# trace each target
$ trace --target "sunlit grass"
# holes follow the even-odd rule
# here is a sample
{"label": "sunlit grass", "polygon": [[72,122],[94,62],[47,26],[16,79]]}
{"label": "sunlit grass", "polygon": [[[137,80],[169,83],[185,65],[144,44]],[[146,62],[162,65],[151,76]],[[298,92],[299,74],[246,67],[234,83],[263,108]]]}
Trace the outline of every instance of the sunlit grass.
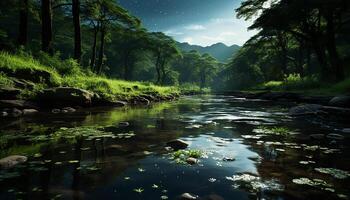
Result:
{"label": "sunlit grass", "polygon": [[[181,93],[177,87],[168,87],[158,86],[151,83],[134,82],[112,79],[97,75],[90,72],[85,72],[79,69],[76,64],[72,63],[74,61],[63,61],[61,63],[56,59],[51,62],[47,61],[48,57],[44,57],[46,63],[54,63],[49,67],[43,65],[38,61],[27,55],[12,55],[4,52],[0,52],[0,69],[6,72],[10,71],[12,73],[26,73],[29,69],[29,72],[44,72],[49,75],[49,80],[43,80],[40,82],[34,84],[41,84],[45,83],[44,88],[49,83],[53,86],[63,86],[74,87],[89,90],[108,98],[117,99],[126,99],[143,94],[149,94],[161,96],[167,96]],[[0,73],[0,85],[6,85],[11,86],[13,81],[16,77],[11,77],[11,75],[7,75],[4,73]],[[61,74],[53,67],[66,64],[75,69],[69,70],[63,67],[60,67]],[[62,75],[62,71],[67,73]],[[41,77],[44,79],[47,77]]]}

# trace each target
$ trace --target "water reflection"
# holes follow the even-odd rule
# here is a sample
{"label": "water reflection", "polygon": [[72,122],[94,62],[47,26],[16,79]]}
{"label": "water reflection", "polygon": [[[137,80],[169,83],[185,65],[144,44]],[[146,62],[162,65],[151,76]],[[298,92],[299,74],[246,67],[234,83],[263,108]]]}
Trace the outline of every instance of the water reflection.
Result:
{"label": "water reflection", "polygon": [[[1,157],[18,154],[29,156],[29,161],[12,169],[0,170],[0,199],[175,199],[183,193],[190,193],[206,199],[326,199],[349,198],[349,177],[338,179],[326,173],[321,173],[314,168],[340,169],[345,172],[350,171],[349,140],[347,136],[341,140],[323,138],[319,140],[310,138],[310,134],[322,134],[337,133],[348,125],[347,121],[327,121],[320,119],[292,119],[286,115],[290,103],[276,105],[271,102],[246,100],[225,96],[207,96],[203,97],[186,97],[176,102],[157,104],[149,107],[114,109],[93,109],[66,115],[43,114],[30,118],[25,118],[14,121],[9,120],[0,122],[1,130]],[[176,138],[181,138],[190,144],[189,148],[203,151],[208,157],[201,158],[198,164],[192,166],[175,163],[171,158],[171,152],[165,148],[165,143]],[[287,130],[288,134],[276,134],[256,132],[263,127],[281,127]],[[302,178],[308,178],[315,184],[298,184]],[[122,126],[118,123],[128,121],[129,126]],[[313,180],[321,180],[323,184]],[[338,173],[342,171],[331,170]]]}

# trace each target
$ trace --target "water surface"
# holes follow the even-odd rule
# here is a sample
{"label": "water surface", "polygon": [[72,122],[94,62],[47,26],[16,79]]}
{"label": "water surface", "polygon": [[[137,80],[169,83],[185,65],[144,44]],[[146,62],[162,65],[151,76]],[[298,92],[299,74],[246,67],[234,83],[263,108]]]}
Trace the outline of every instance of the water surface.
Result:
{"label": "water surface", "polygon": [[[184,97],[177,101],[158,104],[148,107],[113,109],[93,109],[65,115],[46,114],[14,120],[8,119],[0,122],[0,158],[10,155],[26,155],[29,159],[26,163],[7,170],[0,170],[0,199],[175,199],[184,193],[190,193],[205,199],[348,199],[350,195],[350,162],[349,139],[346,128],[350,128],[349,120],[313,117],[295,119],[288,116],[288,110],[293,104],[287,103],[240,99],[230,96],[194,96]],[[172,151],[164,147],[165,143],[174,139],[182,139],[190,144],[188,149],[199,150],[204,154],[198,164],[192,165],[176,163],[172,158]],[[269,128],[281,128],[289,133],[279,135],[266,133]],[[329,134],[339,134],[345,138],[325,137]],[[119,122],[128,122],[130,126],[124,126]]]}

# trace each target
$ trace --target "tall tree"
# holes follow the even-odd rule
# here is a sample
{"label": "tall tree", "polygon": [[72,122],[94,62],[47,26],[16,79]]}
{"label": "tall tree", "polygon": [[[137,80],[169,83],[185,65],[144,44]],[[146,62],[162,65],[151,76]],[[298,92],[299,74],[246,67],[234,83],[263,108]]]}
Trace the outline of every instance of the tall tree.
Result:
{"label": "tall tree", "polygon": [[20,12],[19,15],[19,27],[18,44],[21,45],[26,46],[26,45],[28,41],[28,24],[29,6],[29,0],[20,0],[19,3]]}
{"label": "tall tree", "polygon": [[74,29],[74,57],[79,63],[81,60],[82,48],[81,31],[80,12],[80,0],[72,0],[72,10]]}
{"label": "tall tree", "polygon": [[52,55],[53,53],[53,46],[52,42],[53,38],[52,21],[52,4],[51,0],[41,0],[41,15],[42,31],[41,35],[42,45],[42,50]]}

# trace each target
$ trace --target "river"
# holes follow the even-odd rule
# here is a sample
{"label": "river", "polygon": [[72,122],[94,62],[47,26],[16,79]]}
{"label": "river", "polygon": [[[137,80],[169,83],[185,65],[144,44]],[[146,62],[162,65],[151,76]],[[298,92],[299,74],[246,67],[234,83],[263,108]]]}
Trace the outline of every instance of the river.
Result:
{"label": "river", "polygon": [[[146,107],[107,109],[90,109],[67,114],[41,114],[16,120],[12,119],[2,120],[0,124],[1,129],[0,138],[1,158],[11,155],[24,155],[28,157],[28,161],[13,168],[0,170],[0,199],[145,199],[149,200],[164,199],[177,199],[185,192],[202,199],[224,200],[242,199],[350,199],[350,142],[348,134],[350,126],[349,119],[327,119],[320,117],[291,118],[288,114],[288,109],[295,104],[287,103],[240,99],[232,96],[199,96],[183,97],[177,101],[161,103]],[[200,153],[197,164],[190,165],[180,160],[186,157],[186,152],[178,152],[177,156],[164,144],[175,139],[181,139],[189,144],[187,150],[195,150]]]}

